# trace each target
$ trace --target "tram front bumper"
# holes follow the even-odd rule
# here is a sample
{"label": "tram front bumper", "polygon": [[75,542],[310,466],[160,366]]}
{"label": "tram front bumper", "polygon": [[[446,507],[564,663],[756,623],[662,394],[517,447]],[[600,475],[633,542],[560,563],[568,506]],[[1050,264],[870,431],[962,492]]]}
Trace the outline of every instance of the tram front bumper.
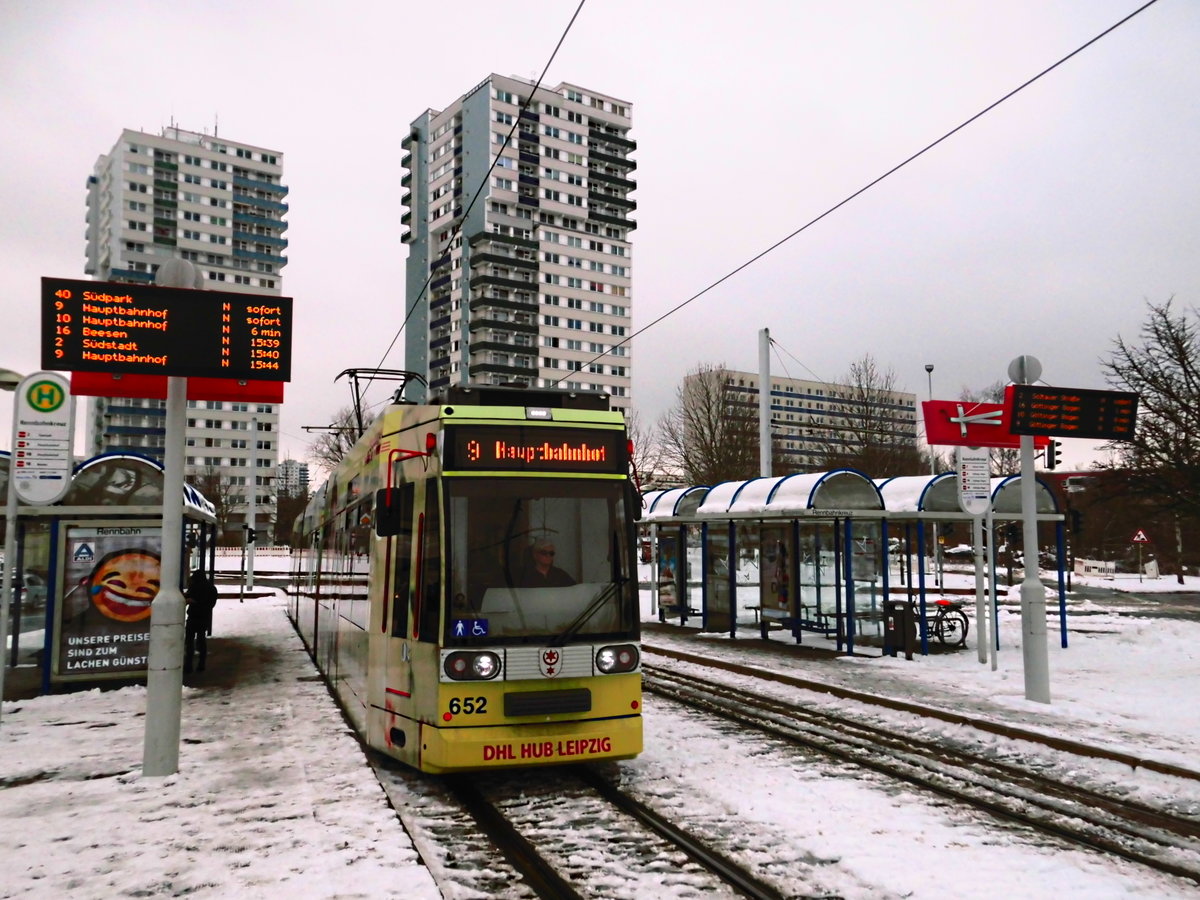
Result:
{"label": "tram front bumper", "polygon": [[642,751],[642,722],[640,714],[621,718],[529,724],[448,728],[422,724],[419,769],[436,773],[506,767],[549,765],[632,758]]}

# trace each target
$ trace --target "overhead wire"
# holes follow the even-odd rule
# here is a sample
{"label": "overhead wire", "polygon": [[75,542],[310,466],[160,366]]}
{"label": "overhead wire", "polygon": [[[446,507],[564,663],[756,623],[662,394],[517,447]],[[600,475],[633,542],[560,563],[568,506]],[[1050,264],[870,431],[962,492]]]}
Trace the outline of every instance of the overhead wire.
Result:
{"label": "overhead wire", "polygon": [[[1155,4],[1159,0],[1149,0],[1141,6],[981,110],[826,210],[718,279],[662,314],[608,349],[585,362],[581,366],[588,366],[610,354],[616,348],[626,344],[741,272],[822,220],[849,203],[976,121]],[[570,372],[553,382],[553,387],[574,374]]]}

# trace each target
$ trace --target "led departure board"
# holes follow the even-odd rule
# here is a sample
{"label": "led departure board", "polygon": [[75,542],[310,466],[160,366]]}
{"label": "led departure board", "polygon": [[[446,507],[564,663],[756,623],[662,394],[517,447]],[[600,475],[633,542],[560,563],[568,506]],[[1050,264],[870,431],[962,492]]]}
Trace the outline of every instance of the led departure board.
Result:
{"label": "led departure board", "polygon": [[42,369],[51,370],[182,376],[285,382],[290,380],[292,317],[292,298],[265,295],[167,288],[159,286],[42,278]]}
{"label": "led departure board", "polygon": [[627,472],[628,464],[623,431],[556,426],[464,426],[448,426],[443,465],[447,471],[493,471],[504,470],[623,474]]}
{"label": "led departure board", "polygon": [[1138,398],[1137,393],[1077,389],[1028,385],[1011,385],[1011,431],[1016,434],[1059,436],[1107,440],[1131,440],[1134,435]]}

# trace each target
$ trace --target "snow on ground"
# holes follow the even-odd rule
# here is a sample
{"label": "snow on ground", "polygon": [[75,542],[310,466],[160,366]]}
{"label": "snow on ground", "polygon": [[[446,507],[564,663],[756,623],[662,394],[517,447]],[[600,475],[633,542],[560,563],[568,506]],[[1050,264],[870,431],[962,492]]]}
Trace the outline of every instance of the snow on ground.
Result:
{"label": "snow on ground", "polygon": [[[439,895],[285,617],[283,595],[272,589],[239,603],[228,584],[216,610],[208,671],[191,677],[184,690],[180,773],[162,779],[141,776],[145,688],[83,692],[5,703],[0,728],[0,839],[6,862],[0,897],[154,896],[331,898]],[[646,698],[646,752],[622,765],[628,783],[689,820],[744,832],[743,848],[804,895],[828,893],[850,898],[1093,898],[1198,896],[1200,887],[1152,875],[1133,865],[1073,850],[1040,846],[1035,838],[915,792],[820,760],[801,762],[779,745],[715,728],[709,719]],[[1019,617],[1012,604],[1002,605],[1001,650],[995,672],[971,650],[913,659],[798,657],[775,665],[809,678],[905,696],[1082,740],[1102,739],[1116,747],[1193,768],[1200,768],[1200,707],[1193,698],[1200,657],[1200,621],[1140,618],[1106,610],[1106,603],[1072,604],[1070,648],[1058,647],[1056,621],[1050,621],[1051,705],[1024,700]],[[1106,773],[1136,791],[1154,793],[1161,777],[1115,769]],[[699,640],[714,655],[748,654],[748,644],[713,635]],[[1164,579],[1133,588],[1143,594],[1174,581]]]}

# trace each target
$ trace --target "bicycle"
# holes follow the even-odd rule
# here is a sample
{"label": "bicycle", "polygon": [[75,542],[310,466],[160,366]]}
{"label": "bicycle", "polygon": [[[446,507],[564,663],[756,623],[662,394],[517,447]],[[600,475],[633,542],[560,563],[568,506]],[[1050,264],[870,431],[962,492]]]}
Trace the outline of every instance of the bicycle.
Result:
{"label": "bicycle", "polygon": [[961,603],[945,599],[939,599],[934,602],[938,608],[935,615],[929,624],[930,631],[943,645],[952,646],[965,646],[969,625],[968,619]]}

